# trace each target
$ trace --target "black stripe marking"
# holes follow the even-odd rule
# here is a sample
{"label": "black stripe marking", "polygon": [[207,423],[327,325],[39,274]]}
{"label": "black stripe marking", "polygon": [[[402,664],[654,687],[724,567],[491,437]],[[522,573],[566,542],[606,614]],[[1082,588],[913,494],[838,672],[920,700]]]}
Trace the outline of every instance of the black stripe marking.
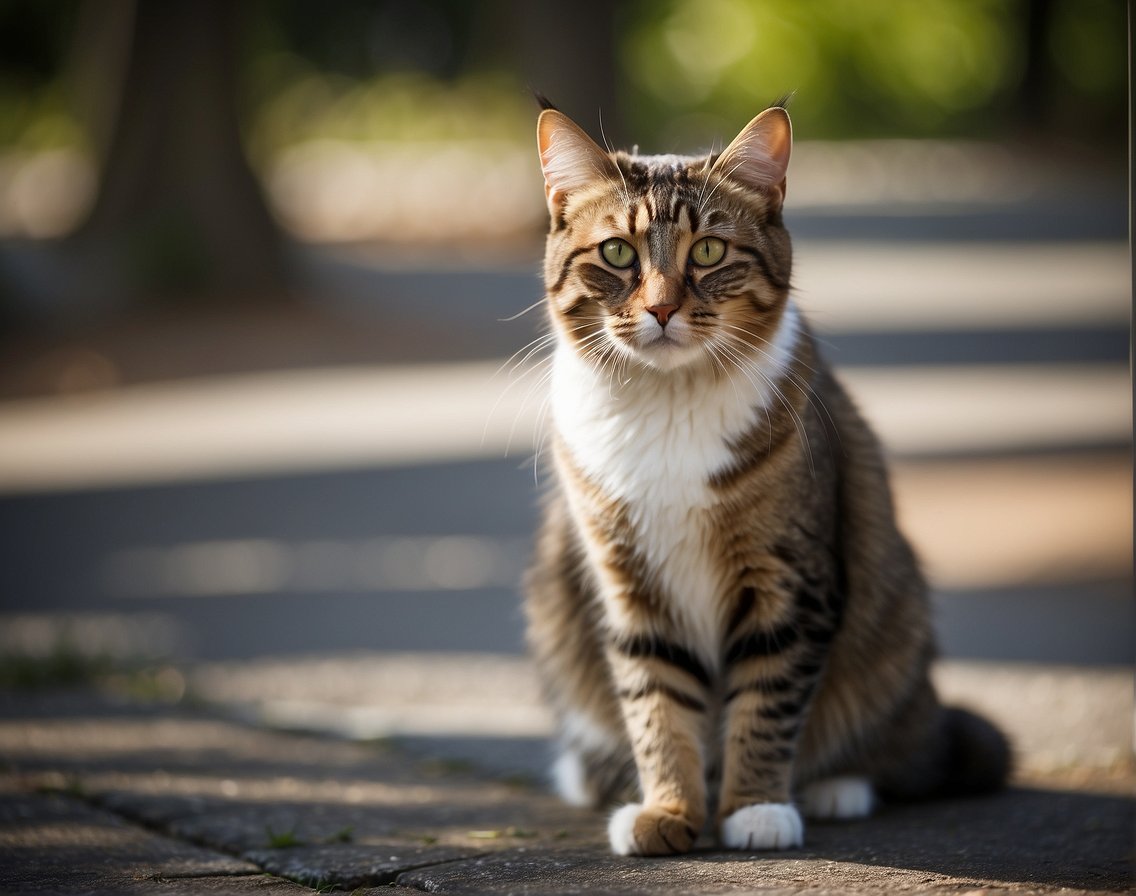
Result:
{"label": "black stripe marking", "polygon": [[794,755],[793,747],[787,746],[780,747],[759,751],[754,758],[769,764],[777,764],[790,761]]}
{"label": "black stripe marking", "polygon": [[746,692],[759,692],[770,695],[785,693],[792,690],[798,686],[798,681],[783,675],[770,678],[758,679],[732,689],[727,693],[724,699],[727,704]]}
{"label": "black stripe marking", "polygon": [[795,664],[793,668],[793,673],[797,678],[798,681],[807,680],[811,685],[816,676],[818,676],[823,666],[822,661],[815,659]]}
{"label": "black stripe marking", "polygon": [[549,289],[550,293],[558,292],[563,286],[569,274],[574,261],[580,255],[586,252],[591,251],[591,247],[580,247],[571,251],[563,264],[557,280]]}
{"label": "black stripe marking", "polygon": [[748,282],[752,267],[744,262],[736,261],[718,268],[702,276],[699,285],[701,293],[719,299],[729,295],[738,290],[741,284]]}
{"label": "black stripe marking", "polygon": [[795,598],[796,606],[807,613],[817,616],[826,616],[829,612],[827,603],[820,593],[802,589],[797,592]]}
{"label": "black stripe marking", "polygon": [[781,721],[797,717],[801,712],[805,696],[804,694],[783,699],[778,702],[768,706],[761,707],[758,711],[760,717],[769,721]]}
{"label": "black stripe marking", "polygon": [[789,284],[782,278],[775,276],[764,253],[760,250],[754,247],[739,245],[738,250],[747,254],[754,258],[757,264],[766,280],[779,289],[785,290],[789,288]]}
{"label": "black stripe marking", "polygon": [[727,651],[723,662],[728,666],[756,657],[765,657],[779,654],[791,647],[799,640],[800,634],[798,625],[795,621],[780,626],[770,631],[757,631],[733,642]]}
{"label": "black stripe marking", "polygon": [[578,278],[589,290],[595,298],[609,307],[617,307],[627,300],[634,287],[634,282],[627,282],[621,276],[587,260],[579,265]]}
{"label": "black stripe marking", "polygon": [[819,622],[814,624],[806,625],[803,630],[804,637],[812,644],[819,647],[829,644],[835,635],[836,631],[834,626],[824,622]]}
{"label": "black stripe marking", "polygon": [[752,586],[746,586],[742,590],[726,628],[726,633],[731,633],[738,628],[741,624],[752,611],[756,603],[756,592]]}
{"label": "black stripe marking", "polygon": [[711,677],[703,664],[687,649],[663,640],[646,636],[637,636],[630,639],[616,642],[616,649],[629,658],[653,658],[661,660],[681,669],[706,687],[711,686]]}
{"label": "black stripe marking", "polygon": [[801,563],[799,554],[786,544],[780,543],[771,547],[771,552],[780,562],[789,567],[805,582],[814,588],[819,587],[822,583],[821,578],[813,573]]}
{"label": "black stripe marking", "polygon": [[691,234],[699,232],[699,218],[697,210],[693,204],[687,203],[686,208],[687,208],[690,225]]}
{"label": "black stripe marking", "polygon": [[635,691],[625,690],[619,691],[617,695],[621,700],[636,701],[657,694],[662,694],[673,702],[688,709],[699,712],[705,712],[707,707],[704,701],[686,694],[679,690],[659,682],[653,682]]}

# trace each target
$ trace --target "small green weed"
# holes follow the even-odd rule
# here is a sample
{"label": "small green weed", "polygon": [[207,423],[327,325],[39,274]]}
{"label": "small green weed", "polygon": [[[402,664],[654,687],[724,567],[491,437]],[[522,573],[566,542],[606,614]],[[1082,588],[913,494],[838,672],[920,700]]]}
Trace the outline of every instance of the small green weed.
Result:
{"label": "small green weed", "polygon": [[266,825],[265,829],[268,841],[268,847],[274,849],[284,849],[304,845],[302,840],[298,837],[294,826],[289,830],[276,833],[270,825]]}
{"label": "small green weed", "polygon": [[324,844],[343,843],[350,843],[353,839],[353,827],[348,825],[333,833],[324,839]]}

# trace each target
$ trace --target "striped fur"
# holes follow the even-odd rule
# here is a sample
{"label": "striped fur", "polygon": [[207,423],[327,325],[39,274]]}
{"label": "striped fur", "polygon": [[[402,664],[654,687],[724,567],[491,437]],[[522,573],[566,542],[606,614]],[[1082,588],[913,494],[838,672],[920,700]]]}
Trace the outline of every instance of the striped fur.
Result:
{"label": "striped fur", "polygon": [[[866,815],[876,796],[906,798],[952,789],[990,789],[1005,780],[1009,760],[1004,738],[976,717],[941,709],[927,677],[933,647],[925,585],[909,546],[896,527],[881,451],[873,435],[817,353],[809,328],[789,296],[793,257],[781,213],[791,138],[787,114],[776,106],[757,117],[721,155],[698,158],[609,154],[554,108],[543,112],[537,129],[551,220],[545,267],[548,313],[557,338],[551,386],[555,479],[526,587],[529,640],[549,699],[562,721],[561,791],[575,803],[630,801],[610,818],[610,844],[619,853],[658,854],[687,851],[708,822],[733,849],[799,846],[803,829],[795,801],[819,816]],[[692,249],[706,236],[724,241],[722,258],[706,268],[692,263]],[[628,268],[605,262],[603,245],[621,239],[636,253]]]}

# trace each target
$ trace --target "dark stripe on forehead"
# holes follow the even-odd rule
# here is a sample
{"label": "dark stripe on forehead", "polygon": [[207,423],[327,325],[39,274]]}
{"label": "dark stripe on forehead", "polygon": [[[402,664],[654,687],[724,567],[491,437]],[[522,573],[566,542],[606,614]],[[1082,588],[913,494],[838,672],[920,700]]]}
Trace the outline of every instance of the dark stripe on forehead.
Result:
{"label": "dark stripe on forehead", "polygon": [[690,224],[690,230],[692,234],[699,232],[699,217],[697,209],[692,202],[686,202]]}
{"label": "dark stripe on forehead", "polygon": [[653,267],[658,270],[668,270],[674,267],[677,263],[675,256],[677,244],[674,226],[667,220],[656,220],[651,223],[647,230],[647,241],[649,256]]}
{"label": "dark stripe on forehead", "polygon": [[643,164],[624,157],[618,157],[616,162],[624,176],[624,181],[630,191],[637,192],[643,192],[650,184],[652,177],[651,173],[647,166]]}

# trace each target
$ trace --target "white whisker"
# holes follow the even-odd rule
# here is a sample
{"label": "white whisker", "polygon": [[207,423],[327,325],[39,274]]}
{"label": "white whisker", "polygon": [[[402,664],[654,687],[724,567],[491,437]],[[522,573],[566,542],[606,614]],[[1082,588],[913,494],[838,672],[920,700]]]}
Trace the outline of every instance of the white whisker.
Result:
{"label": "white whisker", "polygon": [[[786,370],[785,375],[804,395],[806,399],[816,412],[824,414],[829,423],[831,431],[836,434],[839,442],[839,428],[823,400],[810,383],[790,368]],[[768,345],[768,341],[744,328],[724,322],[721,323],[724,326],[742,333]],[[758,345],[747,346],[758,352],[767,358],[772,357]],[[816,369],[798,360],[797,363],[812,374],[818,373]],[[743,345],[748,345],[733,334],[723,334],[724,337],[736,340]]]}
{"label": "white whisker", "polygon": [[[750,373],[755,374],[784,408],[791,418],[802,442],[811,475],[815,478],[816,474],[811,445],[804,422],[777,384],[767,375],[763,369],[741,351],[733,347],[729,341],[719,346],[734,358],[739,370],[758,391],[762,391],[761,386],[750,377]],[[744,346],[740,339],[724,334],[727,338],[735,341]]]}
{"label": "white whisker", "polygon": [[518,319],[524,315],[545,304],[546,299],[542,298],[521,311],[520,311],[515,314],[505,318],[500,318],[496,320],[499,322],[511,322]]}

